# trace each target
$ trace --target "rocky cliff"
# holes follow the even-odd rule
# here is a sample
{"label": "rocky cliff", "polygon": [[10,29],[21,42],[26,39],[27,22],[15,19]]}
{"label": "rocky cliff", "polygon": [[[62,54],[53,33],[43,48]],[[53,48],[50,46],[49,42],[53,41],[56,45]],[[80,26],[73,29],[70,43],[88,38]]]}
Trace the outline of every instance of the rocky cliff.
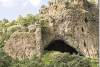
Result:
{"label": "rocky cliff", "polygon": [[[22,51],[17,49],[22,48],[19,46],[23,44],[23,46],[27,45],[28,47],[28,44],[24,42],[30,42],[32,40],[32,41],[36,40],[36,42],[34,43],[29,44],[31,45],[35,45],[36,50],[38,51],[37,54],[40,53],[39,56],[45,47],[46,48],[49,44],[51,42],[57,40],[61,40],[68,44],[70,46],[74,48],[79,52],[81,52],[84,56],[92,58],[98,58],[98,30],[99,28],[98,23],[99,25],[98,18],[98,9],[95,4],[91,4],[86,0],[50,0],[48,6],[42,6],[41,10],[40,11],[40,15],[39,13],[40,18],[41,18],[39,22],[42,24],[43,22],[47,23],[46,25],[42,26],[41,27],[41,31],[40,31],[37,33],[33,32],[32,34],[36,33],[35,37],[32,36],[27,38],[32,38],[34,39],[25,40],[22,42],[18,44],[19,41],[15,42],[14,39],[13,34],[10,38],[5,45],[5,49],[4,47],[5,52],[9,54],[9,55],[13,57],[13,54],[9,52],[11,49],[12,47],[15,51],[15,49],[19,50],[14,52],[20,52]],[[20,36],[17,39],[23,40],[19,38],[22,35],[17,35]],[[27,50],[33,51],[32,53],[34,54],[34,51],[29,49]],[[26,48],[23,52],[26,52],[27,49]],[[25,36],[22,33],[23,37]],[[13,46],[8,46],[8,45],[12,45]],[[37,30],[38,32],[38,28],[36,28]],[[10,49],[7,48],[11,47],[10,48]],[[19,58],[19,57],[20,56],[16,57]],[[31,54],[26,54],[29,55]],[[22,49],[24,49],[23,47]],[[16,54],[15,56],[17,56]],[[9,41],[10,40],[12,41]]]}

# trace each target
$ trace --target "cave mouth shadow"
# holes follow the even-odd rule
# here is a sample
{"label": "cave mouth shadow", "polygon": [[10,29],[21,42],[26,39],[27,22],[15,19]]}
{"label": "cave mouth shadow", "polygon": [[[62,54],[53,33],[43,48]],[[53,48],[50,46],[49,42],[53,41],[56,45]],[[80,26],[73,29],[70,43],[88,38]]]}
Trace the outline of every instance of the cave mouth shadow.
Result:
{"label": "cave mouth shadow", "polygon": [[48,45],[45,49],[44,47],[44,50],[51,51],[59,51],[63,53],[66,52],[72,54],[79,54],[80,55],[78,51],[74,48],[65,43],[63,40],[55,40],[50,43]]}

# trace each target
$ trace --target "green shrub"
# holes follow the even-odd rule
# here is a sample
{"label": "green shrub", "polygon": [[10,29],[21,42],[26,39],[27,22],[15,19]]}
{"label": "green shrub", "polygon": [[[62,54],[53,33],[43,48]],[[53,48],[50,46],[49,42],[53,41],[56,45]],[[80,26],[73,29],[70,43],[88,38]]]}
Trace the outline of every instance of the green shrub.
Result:
{"label": "green shrub", "polygon": [[[4,62],[0,64],[0,67],[96,67],[95,65],[93,66],[94,62],[92,60],[90,63],[90,59],[86,58],[82,56],[76,55],[71,55],[68,53],[64,53],[53,51],[49,52],[45,52],[40,59],[35,57],[34,57],[30,59],[20,60],[22,61],[17,60],[13,60],[2,51],[0,51],[0,60],[1,60]],[[92,65],[91,63],[92,61]]]}
{"label": "green shrub", "polygon": [[15,60],[14,63],[13,61],[9,67],[39,67],[43,66],[42,63],[41,61],[40,63],[40,59],[36,58],[31,58],[33,59],[28,60],[30,59],[21,60],[23,61]]}
{"label": "green shrub", "polygon": [[91,67],[99,67],[99,60],[97,59],[88,58],[91,63]]}
{"label": "green shrub", "polygon": [[10,66],[10,64],[12,61],[11,57],[10,57],[4,53],[4,52],[1,48],[0,51],[0,67],[6,67]]}
{"label": "green shrub", "polygon": [[45,67],[90,67],[90,63],[88,59],[78,55],[71,55],[68,53],[52,52],[49,52],[47,53],[43,56],[42,61],[45,65]]}

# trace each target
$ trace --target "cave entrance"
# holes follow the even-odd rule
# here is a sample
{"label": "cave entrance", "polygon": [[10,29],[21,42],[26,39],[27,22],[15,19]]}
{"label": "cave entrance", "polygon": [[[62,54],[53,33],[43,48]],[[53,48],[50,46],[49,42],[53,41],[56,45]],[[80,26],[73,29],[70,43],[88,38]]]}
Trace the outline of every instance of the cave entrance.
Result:
{"label": "cave entrance", "polygon": [[52,41],[44,50],[50,51],[54,51],[67,52],[71,54],[74,54],[72,53],[77,54],[78,54],[77,50],[74,48],[65,43],[63,40],[54,40],[56,41]]}

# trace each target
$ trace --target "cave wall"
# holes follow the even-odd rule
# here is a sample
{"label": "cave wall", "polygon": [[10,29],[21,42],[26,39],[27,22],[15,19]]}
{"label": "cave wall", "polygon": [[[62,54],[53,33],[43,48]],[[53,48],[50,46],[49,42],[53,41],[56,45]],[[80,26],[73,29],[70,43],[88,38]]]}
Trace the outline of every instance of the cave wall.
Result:
{"label": "cave wall", "polygon": [[[98,9],[95,5],[91,4],[85,0],[79,0],[81,1],[75,0],[70,2],[68,1],[65,2],[65,0],[64,1],[60,1],[55,3],[54,1],[54,3],[52,2],[49,7],[46,7],[40,11],[42,17],[47,20],[47,19],[49,20],[49,24],[52,23],[54,24],[48,28],[47,27],[48,31],[45,36],[45,34],[42,34],[43,38],[43,40],[46,42],[43,42],[44,46],[48,46],[49,43],[53,40],[61,39],[64,40],[64,41],[69,43],[69,45],[75,48],[85,55],[86,57],[97,58],[98,56],[98,30],[99,28],[98,23],[99,25],[98,18]],[[50,30],[54,31],[51,34]],[[59,0],[54,0],[57,1]]]}

